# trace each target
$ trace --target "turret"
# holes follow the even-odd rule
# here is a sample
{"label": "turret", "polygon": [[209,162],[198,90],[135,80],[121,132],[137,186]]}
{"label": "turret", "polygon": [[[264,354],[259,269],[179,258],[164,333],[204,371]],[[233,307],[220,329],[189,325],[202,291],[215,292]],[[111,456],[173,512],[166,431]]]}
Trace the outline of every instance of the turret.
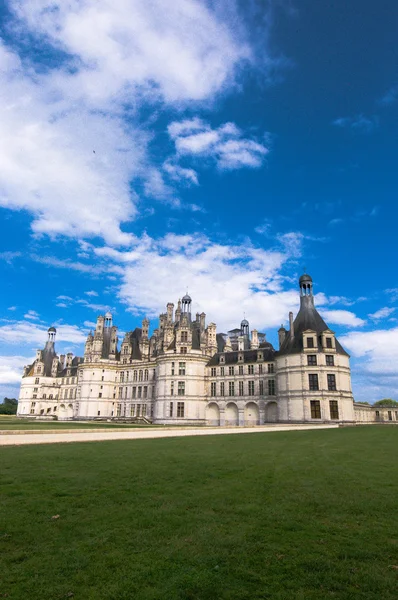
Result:
{"label": "turret", "polygon": [[250,344],[251,349],[258,349],[259,347],[258,331],[255,329],[253,329],[251,333],[251,346]]}
{"label": "turret", "polygon": [[279,347],[280,349],[286,337],[287,332],[283,325],[283,323],[278,331]]}

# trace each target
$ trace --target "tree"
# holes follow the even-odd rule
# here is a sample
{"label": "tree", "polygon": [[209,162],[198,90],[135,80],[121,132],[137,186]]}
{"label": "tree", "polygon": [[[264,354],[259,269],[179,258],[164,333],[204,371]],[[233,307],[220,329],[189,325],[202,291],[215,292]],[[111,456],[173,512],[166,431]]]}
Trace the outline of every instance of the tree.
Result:
{"label": "tree", "polygon": [[0,404],[0,414],[7,415],[13,415],[17,413],[17,409],[18,401],[14,398],[9,398],[5,397],[2,404]]}
{"label": "tree", "polygon": [[388,407],[398,407],[398,401],[388,398],[385,398],[376,402],[375,402],[373,406]]}

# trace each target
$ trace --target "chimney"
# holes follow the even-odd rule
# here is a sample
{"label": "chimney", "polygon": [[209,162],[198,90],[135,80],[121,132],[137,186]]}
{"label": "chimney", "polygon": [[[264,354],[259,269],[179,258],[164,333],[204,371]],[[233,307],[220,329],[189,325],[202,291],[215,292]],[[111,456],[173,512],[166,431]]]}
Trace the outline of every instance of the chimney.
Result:
{"label": "chimney", "polygon": [[290,338],[293,339],[294,337],[294,329],[293,316],[293,312],[289,312],[289,318],[290,334]]}
{"label": "chimney", "polygon": [[279,345],[279,349],[280,349],[286,337],[286,329],[285,329],[282,324],[280,328],[278,331]]}

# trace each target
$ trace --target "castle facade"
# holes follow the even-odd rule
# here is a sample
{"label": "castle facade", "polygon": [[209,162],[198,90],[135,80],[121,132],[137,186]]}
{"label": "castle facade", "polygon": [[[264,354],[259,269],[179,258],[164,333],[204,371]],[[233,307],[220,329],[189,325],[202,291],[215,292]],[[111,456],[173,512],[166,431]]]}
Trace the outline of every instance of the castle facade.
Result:
{"label": "castle facade", "polygon": [[159,327],[149,336],[149,320],[143,319],[141,327],[125,334],[119,350],[117,332],[110,313],[98,317],[95,331],[89,333],[85,346],[84,357],[75,357],[71,354],[57,356],[55,349],[56,329],[50,326],[46,348],[37,351],[36,360],[24,369],[18,405],[19,417],[56,418],[60,420],[143,420],[154,423],[175,425],[250,426],[271,422],[292,423],[350,423],[374,420],[371,411],[361,410],[360,418],[352,396],[349,356],[315,308],[312,278],[305,273],[300,279],[300,309],[295,319],[289,313],[289,329],[279,328],[279,347],[277,351],[266,339],[266,335],[250,328],[245,318],[240,327],[225,333],[217,333],[215,323],[206,324],[206,315],[197,313],[194,319],[191,313],[191,298],[186,294],[177,305],[167,304],[166,312],[159,316]]}

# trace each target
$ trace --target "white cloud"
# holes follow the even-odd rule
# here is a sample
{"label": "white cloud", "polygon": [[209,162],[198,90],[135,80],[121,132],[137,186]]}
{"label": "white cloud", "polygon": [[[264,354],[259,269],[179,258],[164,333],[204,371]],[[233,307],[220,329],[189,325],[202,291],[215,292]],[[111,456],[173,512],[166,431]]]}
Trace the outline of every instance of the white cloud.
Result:
{"label": "white cloud", "polygon": [[233,123],[226,123],[218,128],[214,129],[207,123],[196,117],[195,118],[178,122],[172,122],[168,127],[168,132],[176,147],[177,157],[197,157],[212,159],[220,169],[229,170],[245,167],[258,168],[263,164],[265,157],[269,151],[266,146],[253,139],[245,139],[240,129]]}
{"label": "white cloud", "polygon": [[329,323],[346,326],[352,327],[356,327],[365,325],[365,321],[357,316],[352,312],[345,310],[325,310],[321,309],[320,312],[325,320]]}
{"label": "white cloud", "polygon": [[19,384],[21,381],[24,366],[33,362],[34,358],[33,356],[29,357],[25,357],[16,355],[18,356],[0,356],[0,385],[9,384]]}
{"label": "white cloud", "polygon": [[34,320],[39,320],[39,315],[36,311],[32,310],[29,310],[24,316],[25,319]]}
{"label": "white cloud", "polygon": [[[39,347],[44,347],[47,337],[47,332],[48,326],[43,325],[21,320],[22,321],[7,321],[4,325],[0,325],[0,341],[10,344],[22,344],[25,346],[29,344],[33,344]],[[77,326],[73,325],[62,324],[56,326],[57,330],[57,334],[56,338],[58,342],[69,342],[75,344],[80,344],[85,342],[86,337],[85,332],[81,331]]]}
{"label": "white cloud", "polygon": [[[19,35],[34,35],[38,46],[43,39],[61,53],[58,65],[38,69],[25,54],[23,61],[3,43],[0,44],[0,101],[2,108],[0,119],[0,205],[14,210],[27,209],[33,216],[32,230],[37,234],[62,235],[80,238],[102,236],[109,245],[129,244],[132,236],[122,231],[122,224],[137,217],[137,196],[131,184],[142,184],[146,195],[165,200],[176,208],[182,206],[177,193],[163,179],[164,174],[175,183],[198,183],[195,171],[165,160],[162,172],[153,163],[147,147],[154,134],[139,123],[141,106],[159,108],[163,103],[180,109],[187,102],[213,103],[217,95],[233,88],[238,68],[251,59],[251,50],[240,34],[243,29],[228,22],[228,9],[221,19],[218,11],[197,0],[176,0],[166,5],[160,0],[147,3],[137,0],[83,0],[79,2],[64,2],[49,0],[22,3],[17,0],[10,0],[9,6],[19,20],[15,28],[15,42]],[[236,165],[255,166],[261,162],[266,149],[252,140],[241,139],[233,145],[220,146],[219,165],[226,169]],[[233,125],[218,129],[217,136],[237,135]],[[190,211],[199,208],[190,204]]]}
{"label": "white cloud", "polygon": [[88,296],[93,297],[98,297],[98,293],[96,291],[92,290],[88,291],[83,292]]}
{"label": "white cloud", "polygon": [[365,332],[350,332],[341,338],[342,344],[349,349],[353,356],[365,359],[363,363],[363,368],[367,373],[379,376],[384,374],[396,378],[398,377],[398,328],[376,330]]}
{"label": "white cloud", "polygon": [[4,252],[0,252],[0,260],[3,260],[9,264],[12,264],[13,260],[16,258],[21,256],[21,252],[15,251],[6,251]]}
{"label": "white cloud", "polygon": [[396,310],[393,306],[392,308],[388,307],[384,307],[373,313],[368,315],[371,319],[376,321],[389,317]]}
{"label": "white cloud", "polygon": [[[180,236],[172,234],[156,241],[146,237],[129,252],[123,253],[107,247],[95,250],[96,255],[121,263],[124,271],[119,290],[119,298],[136,314],[145,313],[155,318],[163,311],[167,302],[175,302],[188,290],[193,299],[193,312],[205,310],[209,319],[217,323],[219,331],[239,324],[245,312],[253,327],[264,328],[277,326],[287,321],[289,311],[298,305],[299,298],[298,289],[283,291],[281,271],[291,256],[284,251],[258,249],[249,242],[233,245],[213,243],[203,235],[188,235]],[[145,281],[145,286],[137,286],[137,281]]]}

